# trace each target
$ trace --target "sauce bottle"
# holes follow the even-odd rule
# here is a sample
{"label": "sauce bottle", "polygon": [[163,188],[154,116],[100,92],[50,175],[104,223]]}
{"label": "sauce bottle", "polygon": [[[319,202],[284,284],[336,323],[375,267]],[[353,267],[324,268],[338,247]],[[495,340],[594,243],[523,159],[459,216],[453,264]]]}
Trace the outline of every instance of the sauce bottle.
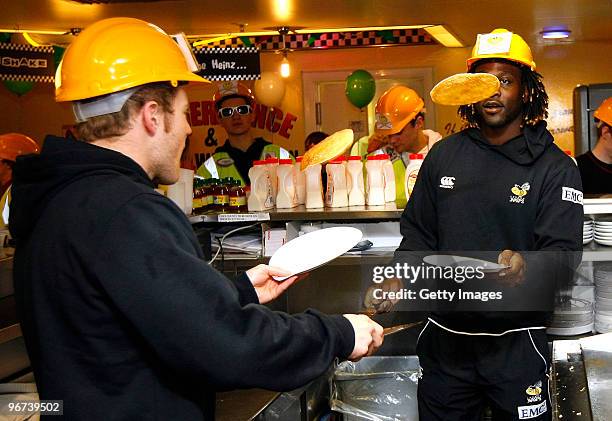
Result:
{"label": "sauce bottle", "polygon": [[233,182],[229,192],[229,209],[232,211],[242,212],[247,210],[247,200],[246,193],[239,180],[233,180]]}

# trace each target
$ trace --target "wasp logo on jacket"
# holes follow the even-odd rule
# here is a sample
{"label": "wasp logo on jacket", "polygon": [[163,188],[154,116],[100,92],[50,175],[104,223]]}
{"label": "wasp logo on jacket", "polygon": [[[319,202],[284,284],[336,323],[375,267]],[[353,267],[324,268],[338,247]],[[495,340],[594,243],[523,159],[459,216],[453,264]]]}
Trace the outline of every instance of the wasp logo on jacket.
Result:
{"label": "wasp logo on jacket", "polygon": [[514,194],[510,196],[509,203],[517,203],[524,204],[525,200],[525,197],[530,189],[530,185],[527,181],[521,185],[516,184],[511,188],[511,192]]}
{"label": "wasp logo on jacket", "polygon": [[542,391],[542,381],[538,381],[533,385],[528,386],[525,392],[527,395],[527,403],[532,403],[541,401],[542,399],[541,395]]}

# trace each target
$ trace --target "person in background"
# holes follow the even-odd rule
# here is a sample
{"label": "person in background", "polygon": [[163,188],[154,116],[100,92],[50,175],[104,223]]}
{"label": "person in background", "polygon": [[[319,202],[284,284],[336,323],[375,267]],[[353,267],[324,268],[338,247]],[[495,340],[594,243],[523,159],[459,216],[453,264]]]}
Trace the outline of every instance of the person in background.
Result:
{"label": "person in background", "polygon": [[234,81],[227,81],[220,84],[213,97],[218,114],[219,123],[225,130],[228,136],[224,144],[216,148],[215,153],[198,168],[197,174],[205,178],[219,178],[232,177],[240,181],[242,186],[250,184],[248,173],[254,160],[260,160],[268,158],[293,159],[290,153],[282,147],[273,144],[260,137],[253,137],[252,127],[255,117],[253,110],[255,99],[250,89],[242,83]]}
{"label": "person in background", "polygon": [[336,357],[356,360],[374,351],[382,342],[382,328],[365,315],[331,316],[312,310],[293,315],[271,310],[262,305],[282,294],[297,278],[274,282],[272,275],[287,275],[284,271],[260,264],[231,281],[204,261],[201,248],[186,216],[172,201],[154,190],[156,183],[173,184],[179,177],[179,159],[191,130],[187,119],[189,104],[184,84],[209,82],[191,72],[190,55],[184,56],[177,44],[158,27],[134,18],[103,19],[82,31],[65,52],[56,80],[56,101],[71,102],[78,121],[76,141],[47,135],[41,154],[19,157],[15,165],[9,228],[16,242],[14,265],[15,296],[22,329],[41,400],[63,400],[63,420],[214,420],[215,391],[239,388],[294,389],[325,373]]}
{"label": "person in background", "polygon": [[[492,401],[493,419],[510,420],[527,419],[550,420],[552,410],[549,397],[550,358],[545,330],[551,315],[557,278],[552,278],[547,268],[564,270],[563,275],[569,275],[580,260],[575,258],[581,251],[583,211],[580,175],[572,160],[553,143],[553,137],[546,127],[548,97],[527,43],[519,35],[497,28],[489,34],[480,34],[467,64],[469,72],[494,74],[500,81],[501,87],[494,95],[478,103],[459,107],[459,114],[470,126],[434,145],[422,165],[412,196],[405,209],[400,222],[403,239],[395,256],[421,265],[423,260],[410,258],[452,251],[456,254],[471,253],[488,256],[507,268],[484,279],[483,285],[505,285],[508,291],[521,291],[516,301],[507,302],[511,309],[526,302],[531,303],[525,311],[483,311],[452,311],[440,301],[419,336],[417,351],[422,371],[418,386],[419,416],[420,421],[441,420],[479,420],[486,400]],[[447,283],[455,288],[470,288],[456,279]]]}
{"label": "person in background", "polygon": [[595,122],[597,127],[598,141],[593,149],[577,157],[576,160],[580,171],[585,194],[608,194],[612,193],[612,96],[604,100],[594,114]]}
{"label": "person in background", "polygon": [[1,215],[0,220],[0,229],[4,229],[8,222],[10,198],[10,190],[12,182],[13,168],[17,157],[26,154],[38,153],[40,149],[38,145],[34,140],[27,136],[19,133],[7,133],[0,135],[0,211]]}
{"label": "person in background", "polygon": [[396,200],[405,202],[406,198],[404,186],[405,170],[410,161],[409,155],[417,153],[425,156],[431,147],[443,137],[433,130],[424,129],[425,112],[423,99],[413,90],[403,85],[397,85],[387,90],[379,99],[375,108],[376,117],[375,132],[373,136],[360,138],[354,145],[351,151],[351,155],[360,155],[364,157],[368,154],[388,153],[392,162],[395,174],[396,194]]}
{"label": "person in background", "polygon": [[305,142],[305,151],[309,150],[314,146],[329,136],[327,133],[319,131],[316,131],[312,132],[306,137]]}

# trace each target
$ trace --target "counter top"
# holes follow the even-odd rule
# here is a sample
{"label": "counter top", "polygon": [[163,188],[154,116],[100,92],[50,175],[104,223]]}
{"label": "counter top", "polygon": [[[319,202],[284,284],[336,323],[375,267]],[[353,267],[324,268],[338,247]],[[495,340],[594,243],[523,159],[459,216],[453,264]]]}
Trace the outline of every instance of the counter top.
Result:
{"label": "counter top", "polygon": [[263,411],[280,393],[259,389],[251,389],[249,390],[239,390],[227,392],[217,393],[216,398],[216,409],[215,420],[220,421],[251,420]]}

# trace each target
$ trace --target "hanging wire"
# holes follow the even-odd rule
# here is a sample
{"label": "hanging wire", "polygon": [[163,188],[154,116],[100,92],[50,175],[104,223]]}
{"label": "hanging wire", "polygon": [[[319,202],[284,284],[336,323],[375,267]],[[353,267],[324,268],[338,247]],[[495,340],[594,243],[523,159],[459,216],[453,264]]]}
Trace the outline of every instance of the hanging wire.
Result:
{"label": "hanging wire", "polygon": [[219,254],[222,250],[222,245],[225,238],[234,233],[245,229],[251,228],[260,224],[256,223],[255,223],[253,224],[236,228],[228,232],[222,236],[220,240],[218,238],[217,240],[219,244],[219,248],[213,257],[207,264],[211,264],[215,261]]}

